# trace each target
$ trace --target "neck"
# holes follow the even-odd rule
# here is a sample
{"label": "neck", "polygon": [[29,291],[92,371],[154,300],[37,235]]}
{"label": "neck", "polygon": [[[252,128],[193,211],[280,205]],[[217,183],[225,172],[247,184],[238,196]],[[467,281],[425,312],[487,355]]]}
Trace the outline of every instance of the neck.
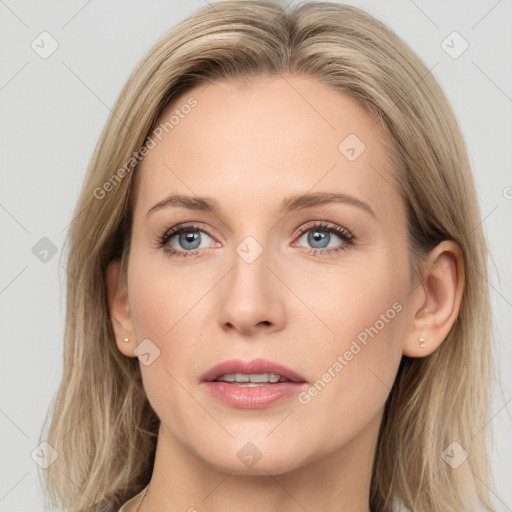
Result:
{"label": "neck", "polygon": [[139,512],[169,512],[179,510],[191,512],[247,512],[255,510],[301,512],[305,510],[321,510],[325,512],[370,512],[369,497],[372,467],[381,416],[380,414],[347,444],[325,455],[319,454],[313,459],[285,473],[249,475],[236,474],[228,469],[216,468],[185,447],[161,424],[158,437],[154,468],[148,491],[140,507]]}

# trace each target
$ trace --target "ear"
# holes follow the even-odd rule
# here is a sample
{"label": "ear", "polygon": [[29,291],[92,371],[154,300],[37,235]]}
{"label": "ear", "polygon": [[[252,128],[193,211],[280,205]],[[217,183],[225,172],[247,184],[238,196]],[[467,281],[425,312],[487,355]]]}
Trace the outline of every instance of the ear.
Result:
{"label": "ear", "polygon": [[411,295],[410,323],[404,341],[403,354],[410,357],[422,357],[430,354],[436,350],[448,335],[458,316],[464,285],[464,263],[460,248],[456,242],[450,240],[446,240],[437,245],[430,253],[428,262],[423,266],[423,281],[417,284]]}
{"label": "ear", "polygon": [[107,272],[107,287],[109,308],[110,316],[118,348],[123,354],[129,357],[135,357],[134,352],[137,345],[130,312],[128,300],[128,292],[126,284],[120,275],[120,265],[119,261],[113,261],[108,265]]}

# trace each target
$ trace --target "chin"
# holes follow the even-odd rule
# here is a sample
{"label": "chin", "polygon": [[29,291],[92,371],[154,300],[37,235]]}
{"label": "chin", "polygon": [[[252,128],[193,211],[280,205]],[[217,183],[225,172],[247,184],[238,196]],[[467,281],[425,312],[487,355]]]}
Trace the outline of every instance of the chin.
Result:
{"label": "chin", "polygon": [[203,461],[220,471],[237,475],[258,476],[278,475],[290,472],[296,469],[306,462],[307,457],[304,459],[298,455],[296,450],[297,444],[293,443],[295,447],[281,446],[255,441],[254,443],[250,442],[236,442],[231,446],[222,447],[219,451],[210,449],[207,456],[203,453],[201,457]]}
{"label": "chin", "polygon": [[287,473],[296,469],[301,464],[288,460],[278,460],[273,457],[272,460],[263,461],[263,458],[251,467],[245,467],[241,462],[223,461],[206,461],[218,470],[226,473],[230,473],[234,475],[257,476],[279,475]]}

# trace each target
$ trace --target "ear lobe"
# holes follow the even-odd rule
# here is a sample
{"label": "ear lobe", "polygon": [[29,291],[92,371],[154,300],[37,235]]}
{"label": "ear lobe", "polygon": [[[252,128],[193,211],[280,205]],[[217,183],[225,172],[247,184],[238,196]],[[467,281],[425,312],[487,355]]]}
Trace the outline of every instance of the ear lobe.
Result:
{"label": "ear lobe", "polygon": [[460,248],[456,242],[449,240],[441,242],[431,253],[429,261],[424,273],[425,279],[416,288],[412,294],[412,303],[410,325],[404,341],[403,354],[410,357],[422,357],[430,354],[438,348],[448,335],[458,316],[464,287],[464,266],[462,254]]}
{"label": "ear lobe", "polygon": [[130,312],[128,300],[128,293],[126,285],[120,274],[120,265],[119,261],[113,261],[108,265],[107,272],[107,290],[109,310],[111,320],[118,348],[123,354],[129,357],[135,357],[134,352],[137,345]]}

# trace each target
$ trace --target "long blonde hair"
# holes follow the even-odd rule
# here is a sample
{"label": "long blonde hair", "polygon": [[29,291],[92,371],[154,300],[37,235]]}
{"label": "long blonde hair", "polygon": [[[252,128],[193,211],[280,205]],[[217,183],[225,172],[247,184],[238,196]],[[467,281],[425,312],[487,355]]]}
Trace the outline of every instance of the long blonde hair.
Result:
{"label": "long blonde hair", "polygon": [[[288,7],[277,1],[253,0],[228,0],[207,5],[174,27],[151,50],[133,72],[122,91],[105,126],[90,163],[68,235],[67,296],[63,375],[46,433],[46,421],[41,435],[58,453],[58,459],[44,471],[48,504],[74,512],[92,510],[113,511],[150,481],[159,422],[144,393],[138,359],[124,357],[117,348],[110,319],[106,291],[106,267],[113,260],[121,260],[122,276],[126,275],[133,207],[134,183],[139,155],[165,106],[198,84],[223,79],[244,79],[264,74],[281,77],[283,73],[311,76],[357,99],[388,133],[396,156],[395,178],[407,207],[411,267],[417,270],[430,249],[446,238],[456,241],[462,250],[465,269],[465,284],[459,316],[446,339],[435,352],[425,358],[402,358],[397,377],[386,404],[372,476],[370,502],[372,511],[389,512],[399,503],[417,512],[493,510],[486,485],[492,486],[484,431],[478,432],[488,415],[491,370],[491,323],[487,271],[487,250],[466,148],[454,115],[440,87],[416,54],[386,26],[358,8],[330,2],[306,3]],[[442,452],[455,442],[470,455],[461,466],[453,469]]]}

